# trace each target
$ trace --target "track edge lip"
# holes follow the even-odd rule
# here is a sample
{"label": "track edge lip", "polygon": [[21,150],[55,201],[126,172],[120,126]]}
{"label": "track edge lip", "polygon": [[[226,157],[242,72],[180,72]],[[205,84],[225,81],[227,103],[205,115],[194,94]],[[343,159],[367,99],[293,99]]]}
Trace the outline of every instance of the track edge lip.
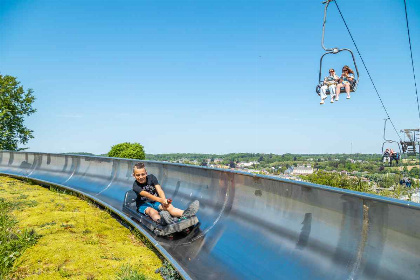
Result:
{"label": "track edge lip", "polygon": [[95,197],[91,195],[85,193],[79,190],[60,184],[38,179],[32,178],[26,176],[18,175],[10,173],[0,172],[0,176],[7,176],[18,179],[22,179],[27,180],[40,184],[44,184],[54,186],[77,193],[83,196],[88,198],[93,201],[97,204],[109,210],[113,213],[117,215],[122,219],[140,232],[165,259],[170,262],[184,280],[189,280],[193,279],[189,275],[171,255],[144,229],[132,220],[122,212],[116,209],[110,205]]}

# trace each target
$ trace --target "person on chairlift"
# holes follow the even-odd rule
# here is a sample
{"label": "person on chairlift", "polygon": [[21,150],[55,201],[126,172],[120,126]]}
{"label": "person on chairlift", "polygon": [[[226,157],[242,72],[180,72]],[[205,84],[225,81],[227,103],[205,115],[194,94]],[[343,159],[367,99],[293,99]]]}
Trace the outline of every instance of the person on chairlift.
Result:
{"label": "person on chairlift", "polygon": [[335,101],[337,101],[339,100],[339,96],[341,89],[341,88],[345,88],[345,90],[347,94],[347,99],[350,99],[351,84],[354,82],[354,74],[353,70],[351,70],[349,66],[345,65],[342,69],[342,74],[340,78],[339,82],[336,87],[336,96]]}
{"label": "person on chairlift", "polygon": [[392,161],[394,160],[396,161],[396,165],[398,165],[399,161],[399,154],[392,149],[390,149],[390,166],[392,165]]}
{"label": "person on chairlift", "polygon": [[173,217],[184,218],[188,218],[196,214],[199,208],[199,201],[195,200],[188,206],[186,210],[182,210],[175,207],[172,204],[166,197],[164,192],[157,179],[153,174],[148,175],[144,163],[136,163],[133,168],[133,176],[135,180],[133,184],[133,191],[137,194],[140,201],[139,212],[148,216],[160,225],[167,225],[175,222]]}
{"label": "person on chairlift", "polygon": [[389,149],[386,149],[383,155],[383,163],[390,163],[390,153]]}
{"label": "person on chairlift", "polygon": [[324,104],[324,101],[327,97],[327,93],[326,95],[327,90],[329,90],[331,97],[331,103],[334,103],[334,98],[336,95],[336,86],[339,80],[339,78],[336,74],[334,69],[330,69],[329,72],[329,76],[325,77],[323,83],[323,85],[321,87],[321,100],[320,105]]}

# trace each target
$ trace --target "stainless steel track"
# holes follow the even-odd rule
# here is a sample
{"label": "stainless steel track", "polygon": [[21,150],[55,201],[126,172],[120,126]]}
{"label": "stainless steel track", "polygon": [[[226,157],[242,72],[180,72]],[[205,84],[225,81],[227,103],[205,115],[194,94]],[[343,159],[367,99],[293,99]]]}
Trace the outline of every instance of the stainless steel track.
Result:
{"label": "stainless steel track", "polygon": [[[175,206],[182,208],[195,199],[199,199],[201,207],[198,216],[201,222],[200,229],[186,237],[171,241],[153,236],[143,229],[144,233],[159,250],[170,259],[186,278],[201,279],[414,279],[420,279],[420,204],[412,203],[312,184],[224,170],[219,170],[166,163],[145,161],[148,171],[157,176],[168,197],[173,197]],[[121,211],[125,192],[131,188],[133,180],[131,176],[134,161],[121,159],[37,153],[23,153],[2,151],[0,155],[0,173],[29,178],[66,187],[89,196],[129,221]]]}

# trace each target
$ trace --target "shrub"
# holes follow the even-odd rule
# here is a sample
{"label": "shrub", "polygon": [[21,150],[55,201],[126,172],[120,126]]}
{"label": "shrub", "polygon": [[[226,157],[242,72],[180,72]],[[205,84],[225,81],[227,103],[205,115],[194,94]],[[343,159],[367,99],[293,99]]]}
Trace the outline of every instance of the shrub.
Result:
{"label": "shrub", "polygon": [[144,148],[141,144],[137,143],[132,143],[126,142],[124,143],[117,144],[113,146],[112,146],[110,151],[108,154],[109,157],[115,157],[133,159],[138,159],[143,160],[145,159],[145,155]]}
{"label": "shrub", "polygon": [[116,280],[146,280],[146,277],[142,274],[137,271],[132,267],[129,265],[123,265],[120,269],[120,270],[117,274]]}
{"label": "shrub", "polygon": [[19,256],[29,247],[35,244],[39,237],[33,229],[24,229],[20,231],[14,226],[18,223],[14,218],[9,215],[8,216],[9,212],[15,205],[0,198],[0,270],[0,279],[5,279],[5,278],[12,268],[14,263]]}

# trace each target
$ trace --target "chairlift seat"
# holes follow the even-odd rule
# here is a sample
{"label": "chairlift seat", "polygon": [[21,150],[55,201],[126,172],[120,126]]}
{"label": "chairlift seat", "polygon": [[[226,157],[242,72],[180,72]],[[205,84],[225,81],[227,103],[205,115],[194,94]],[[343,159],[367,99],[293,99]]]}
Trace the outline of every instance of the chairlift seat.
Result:
{"label": "chairlift seat", "polygon": [[[350,92],[356,92],[357,88],[357,81],[355,81],[350,83]],[[320,95],[321,91],[321,86],[323,86],[323,83],[319,83],[321,84],[317,85],[316,90],[317,94]],[[345,88],[341,88],[340,93],[346,93]],[[330,95],[330,92],[328,88],[326,91],[327,96],[328,95]]]}

